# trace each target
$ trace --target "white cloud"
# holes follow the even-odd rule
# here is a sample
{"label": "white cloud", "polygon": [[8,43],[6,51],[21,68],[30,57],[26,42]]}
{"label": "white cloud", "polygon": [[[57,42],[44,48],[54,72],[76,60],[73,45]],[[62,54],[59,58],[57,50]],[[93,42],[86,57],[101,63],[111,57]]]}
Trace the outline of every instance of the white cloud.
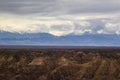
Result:
{"label": "white cloud", "polygon": [[83,33],[98,34],[120,34],[120,25],[118,16],[119,15],[110,17],[105,16],[105,19],[104,17],[100,18],[96,17],[100,15],[90,15],[94,17],[93,18],[85,16],[86,15],[82,16],[78,15],[79,16],[74,15],[62,17],[58,16],[54,17],[40,16],[34,17],[34,16],[30,18],[29,16],[24,17],[26,16],[4,15],[6,14],[2,15],[1,13],[0,22],[0,30],[5,31],[11,32],[26,33],[39,33],[37,32],[44,33],[49,33],[57,36],[61,36],[73,33],[73,34],[80,35],[85,34]]}
{"label": "white cloud", "polygon": [[108,33],[113,34],[120,34],[120,23],[106,23],[105,28],[106,26],[106,30],[104,30]]}

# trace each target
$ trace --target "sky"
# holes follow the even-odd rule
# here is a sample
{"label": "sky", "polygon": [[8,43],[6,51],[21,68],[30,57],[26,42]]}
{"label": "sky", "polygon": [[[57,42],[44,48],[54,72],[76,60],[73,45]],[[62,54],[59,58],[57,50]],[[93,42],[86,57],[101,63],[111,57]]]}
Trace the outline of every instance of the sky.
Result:
{"label": "sky", "polygon": [[21,33],[49,33],[58,36],[62,36],[67,35],[73,33],[71,34],[81,35],[86,33],[93,34],[120,34],[120,0],[0,0],[0,31],[6,31],[16,33],[14,32]]}

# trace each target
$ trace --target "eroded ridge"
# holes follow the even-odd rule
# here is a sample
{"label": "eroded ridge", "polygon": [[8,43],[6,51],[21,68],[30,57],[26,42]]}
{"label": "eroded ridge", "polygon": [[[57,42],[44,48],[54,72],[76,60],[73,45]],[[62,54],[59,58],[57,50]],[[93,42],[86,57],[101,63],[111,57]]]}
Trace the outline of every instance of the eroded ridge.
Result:
{"label": "eroded ridge", "polygon": [[120,51],[108,50],[104,51],[106,50],[83,50],[2,50],[1,48],[0,53],[0,80],[120,80]]}

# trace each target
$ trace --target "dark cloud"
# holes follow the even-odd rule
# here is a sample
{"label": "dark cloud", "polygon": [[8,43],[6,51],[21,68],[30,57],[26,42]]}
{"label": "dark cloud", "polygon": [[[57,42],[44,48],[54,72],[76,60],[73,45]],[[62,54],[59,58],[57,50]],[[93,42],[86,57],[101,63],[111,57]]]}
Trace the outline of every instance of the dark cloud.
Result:
{"label": "dark cloud", "polygon": [[120,10],[120,1],[118,0],[73,0],[75,1],[71,0],[0,0],[0,12],[5,12],[19,14],[31,14],[38,13],[42,15],[54,15],[59,14],[57,15],[70,14],[77,14],[86,13],[84,14],[91,13],[102,13],[119,12]]}
{"label": "dark cloud", "polygon": [[45,14],[49,12],[55,12],[56,11],[58,6],[56,5],[54,1],[56,0],[46,0],[48,1],[42,0],[33,0],[35,1],[31,0],[10,0],[12,1],[8,0],[4,0],[6,1],[0,1],[0,10],[1,12],[5,12],[19,14],[33,14],[34,13]]}

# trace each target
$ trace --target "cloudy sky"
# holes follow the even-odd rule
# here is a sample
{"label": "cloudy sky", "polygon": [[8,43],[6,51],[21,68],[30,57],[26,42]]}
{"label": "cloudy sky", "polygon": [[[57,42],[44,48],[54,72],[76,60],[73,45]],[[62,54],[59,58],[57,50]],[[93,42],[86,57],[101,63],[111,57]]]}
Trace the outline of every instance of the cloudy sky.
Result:
{"label": "cloudy sky", "polygon": [[49,33],[54,35],[59,36],[70,34],[72,33],[77,35],[81,35],[85,33],[94,34],[120,34],[120,0],[0,0],[0,30],[3,31],[13,32],[24,33],[31,33],[42,32]]}

